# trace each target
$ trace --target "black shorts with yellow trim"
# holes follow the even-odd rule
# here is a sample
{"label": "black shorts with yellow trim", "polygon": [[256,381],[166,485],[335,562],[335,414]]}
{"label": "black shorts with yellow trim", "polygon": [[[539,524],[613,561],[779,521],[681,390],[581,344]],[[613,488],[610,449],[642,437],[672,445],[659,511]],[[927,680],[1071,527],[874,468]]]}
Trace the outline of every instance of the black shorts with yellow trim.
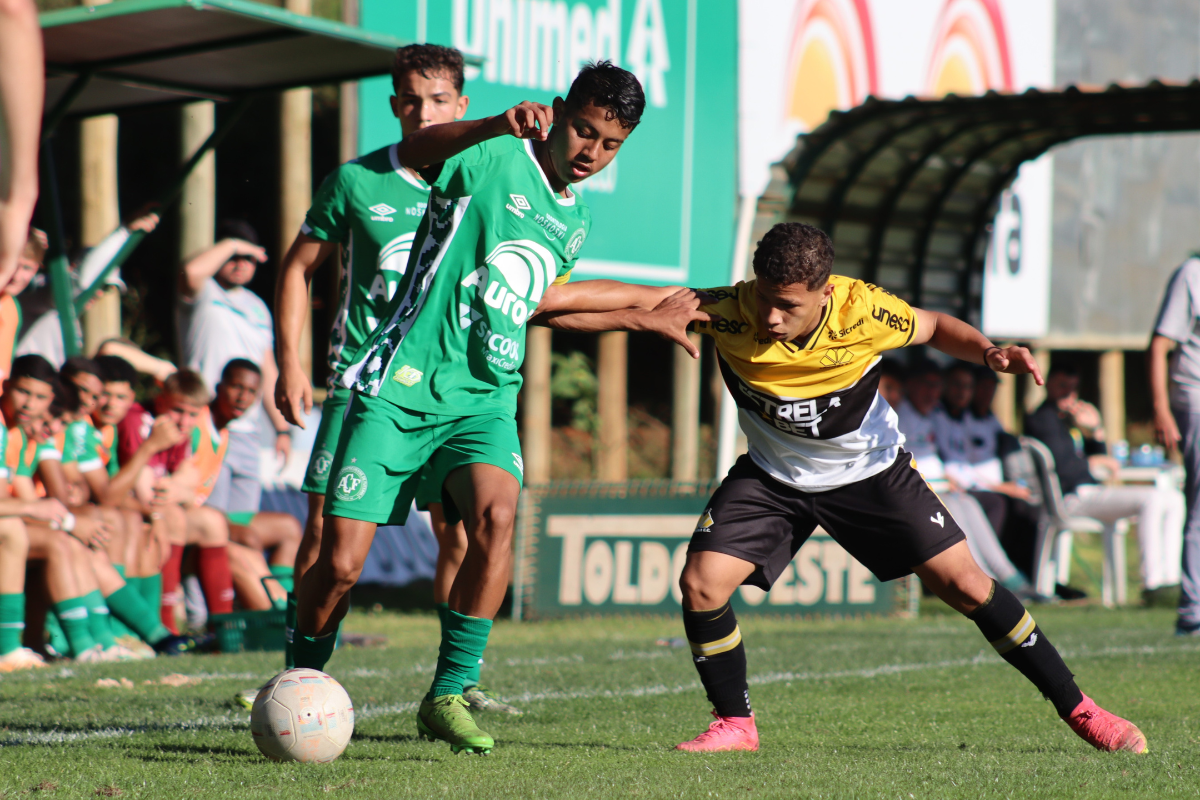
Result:
{"label": "black shorts with yellow trim", "polygon": [[726,554],[753,563],[757,569],[743,582],[768,591],[818,525],[882,582],[909,575],[914,568],[966,538],[964,533],[916,468],[911,456],[902,450],[896,460],[885,470],[869,478],[822,492],[805,492],[775,480],[746,455],[741,456],[713,496],[690,541],[689,552],[709,551]]}

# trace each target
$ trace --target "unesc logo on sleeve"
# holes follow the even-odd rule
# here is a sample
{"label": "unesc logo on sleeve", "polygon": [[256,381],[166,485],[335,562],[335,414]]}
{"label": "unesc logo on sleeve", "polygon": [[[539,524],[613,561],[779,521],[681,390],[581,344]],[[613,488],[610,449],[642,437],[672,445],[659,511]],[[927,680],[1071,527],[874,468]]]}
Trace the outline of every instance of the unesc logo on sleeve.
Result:
{"label": "unesc logo on sleeve", "polygon": [[347,501],[355,501],[360,499],[364,496],[368,486],[368,480],[363,470],[355,466],[346,466],[338,474],[335,486],[335,496],[338,500]]}
{"label": "unesc logo on sleeve", "polygon": [[424,373],[408,365],[403,365],[393,376],[393,380],[403,385],[410,387],[421,381]]}

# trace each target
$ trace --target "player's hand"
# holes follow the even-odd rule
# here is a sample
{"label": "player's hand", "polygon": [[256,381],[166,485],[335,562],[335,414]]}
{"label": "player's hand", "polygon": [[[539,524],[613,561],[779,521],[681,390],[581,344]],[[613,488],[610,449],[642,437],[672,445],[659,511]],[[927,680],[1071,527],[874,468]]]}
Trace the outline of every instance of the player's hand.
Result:
{"label": "player's hand", "polygon": [[684,348],[694,358],[699,358],[699,350],[687,336],[687,328],[696,321],[711,322],[721,319],[720,315],[700,311],[699,306],[704,304],[700,295],[692,289],[682,289],[662,301],[652,310],[645,313],[644,321],[645,329],[656,333]]}
{"label": "player's hand", "polygon": [[1102,420],[1098,409],[1091,404],[1076,397],[1067,410],[1072,416],[1077,426],[1088,431],[1095,431],[1099,432]]}
{"label": "player's hand", "polygon": [[1178,447],[1182,439],[1176,420],[1171,412],[1163,410],[1155,413],[1154,426],[1157,441],[1165,447],[1169,453],[1173,453]]}
{"label": "player's hand", "polygon": [[986,365],[997,372],[1009,374],[1031,374],[1039,387],[1045,384],[1037,363],[1028,349],[1020,346],[1009,346],[1011,347],[989,349],[986,354]]}
{"label": "player's hand", "polygon": [[60,526],[69,513],[65,505],[55,498],[45,498],[30,503],[23,515],[29,518],[42,521]]}
{"label": "player's hand", "polygon": [[524,101],[496,118],[499,133],[511,135],[520,139],[529,139],[546,140],[551,126],[554,121],[553,107],[530,101]]}
{"label": "player's hand", "polygon": [[158,212],[156,203],[149,203],[135,212],[133,218],[125,225],[131,231],[141,231],[148,234],[156,228],[160,221],[160,217]]}
{"label": "player's hand", "polygon": [[146,445],[156,454],[164,451],[176,445],[185,438],[174,421],[167,417],[162,416],[155,419],[149,436],[146,441]]}
{"label": "player's hand", "polygon": [[[285,361],[281,363],[278,377],[276,381],[274,398],[276,407],[288,422],[303,429],[305,416],[311,412],[313,404],[312,387],[307,375],[298,365]],[[279,451],[278,438],[275,448]]]}
{"label": "player's hand", "polygon": [[158,479],[153,486],[153,497],[150,505],[157,507],[183,503],[184,499],[184,493],[176,481],[169,476],[165,476]]}

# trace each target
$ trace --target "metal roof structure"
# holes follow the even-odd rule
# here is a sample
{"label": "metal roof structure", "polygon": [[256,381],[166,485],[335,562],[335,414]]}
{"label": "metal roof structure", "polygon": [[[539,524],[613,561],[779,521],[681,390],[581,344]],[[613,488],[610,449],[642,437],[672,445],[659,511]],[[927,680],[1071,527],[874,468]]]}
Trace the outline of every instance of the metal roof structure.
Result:
{"label": "metal roof structure", "polygon": [[1088,136],[1200,130],[1200,79],[1181,86],[1155,81],[1143,86],[1070,87],[1060,90],[931,99],[880,100],[873,98],[846,112],[833,112],[823,125],[802,136],[783,162],[788,184],[782,197],[784,217],[820,226],[834,239],[838,272],[873,282],[914,304],[978,322],[982,293],[982,276],[991,225],[1001,192],[1012,183],[1021,164],[1064,142]]}
{"label": "metal roof structure", "polygon": [[199,99],[225,100],[250,92],[274,91],[320,83],[353,80],[386,73],[390,69],[395,49],[405,43],[393,37],[318,18],[304,16],[246,0],[125,0],[104,5],[79,7],[41,14],[47,71],[46,107],[53,110],[71,92],[68,115],[86,116],[157,103]]}

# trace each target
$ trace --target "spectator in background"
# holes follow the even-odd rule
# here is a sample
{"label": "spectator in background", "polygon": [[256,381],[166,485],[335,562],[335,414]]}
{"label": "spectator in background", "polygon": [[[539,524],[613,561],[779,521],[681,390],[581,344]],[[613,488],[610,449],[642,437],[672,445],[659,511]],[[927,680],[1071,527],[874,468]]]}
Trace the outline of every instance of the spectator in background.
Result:
{"label": "spectator in background", "polygon": [[30,221],[38,195],[38,156],[45,84],[42,40],[36,7],[32,0],[0,0],[0,287],[6,285],[15,270],[27,236]]}
{"label": "spectator in background", "polygon": [[187,261],[180,275],[178,312],[184,364],[200,374],[209,388],[219,384],[224,367],[234,359],[246,359],[259,367],[262,373],[261,404],[229,425],[228,463],[233,467],[229,514],[258,512],[262,490],[259,472],[259,427],[262,423],[261,407],[275,432],[276,454],[285,461],[291,450],[289,426],[274,405],[274,388],[278,373],[274,355],[273,319],[265,302],[245,286],[253,279],[257,266],[268,258],[252,226],[240,221],[223,221],[218,227],[218,244]]}
{"label": "spectator in background", "polygon": [[[1151,343],[1149,369],[1157,438],[1169,450],[1181,449],[1186,476],[1185,491],[1187,514],[1181,561],[1181,589],[1176,627],[1177,635],[1200,636],[1200,258],[1193,256],[1183,263],[1171,278],[1160,309]],[[1168,353],[1174,349],[1168,368]]]}
{"label": "spectator in background", "polygon": [[879,365],[880,376],[878,392],[893,409],[898,409],[904,399],[904,383],[906,375],[903,365],[897,361],[884,358]]}
{"label": "spectator in background", "polygon": [[909,399],[903,399],[888,387],[888,394],[884,393],[885,376],[899,385],[904,376],[902,368],[894,362],[884,361],[891,366],[881,376],[880,394],[898,412],[900,432],[905,436],[905,449],[913,455],[923,476],[929,481],[945,481],[945,487],[938,490],[940,498],[964,532],[973,558],[987,574],[1024,599],[1039,601],[1047,600],[1038,595],[1025,575],[1016,568],[1008,557],[978,500],[971,495],[961,491],[951,482],[945,480],[945,469],[937,452],[934,436],[936,421],[942,414],[938,407],[941,391],[940,369],[932,362],[926,361],[918,364],[907,382],[910,392]]}
{"label": "spectator in background", "polygon": [[1137,518],[1145,601],[1152,603],[1170,587],[1180,583],[1180,564],[1185,506],[1183,497],[1177,490],[1150,486],[1103,486],[1092,470],[1101,469],[1115,476],[1120,465],[1107,454],[1103,443],[1102,422],[1098,409],[1078,397],[1079,374],[1070,366],[1053,366],[1046,378],[1047,400],[1025,419],[1025,433],[1042,441],[1053,455],[1067,513],[1073,516],[1090,517],[1109,524],[1128,518]]}

